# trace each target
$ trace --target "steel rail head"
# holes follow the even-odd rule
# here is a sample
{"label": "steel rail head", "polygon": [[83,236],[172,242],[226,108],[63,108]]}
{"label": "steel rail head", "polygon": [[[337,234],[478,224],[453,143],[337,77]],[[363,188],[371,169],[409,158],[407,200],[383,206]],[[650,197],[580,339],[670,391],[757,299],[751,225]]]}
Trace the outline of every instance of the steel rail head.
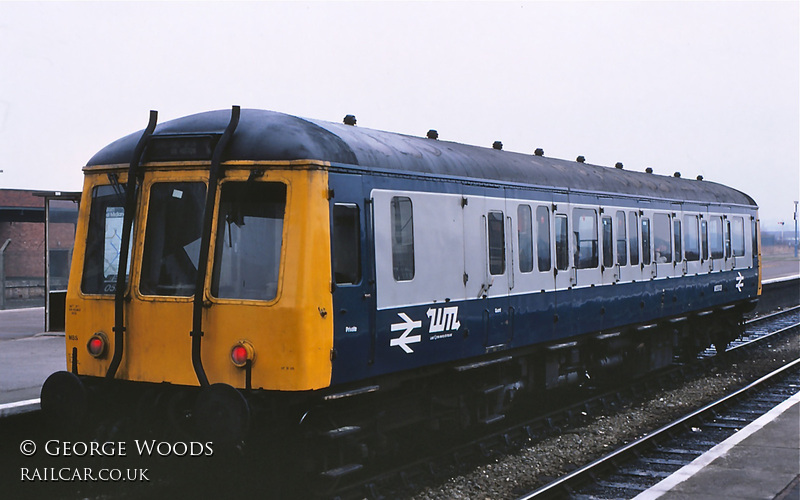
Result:
{"label": "steel rail head", "polygon": [[136,146],[129,165],[128,174],[126,185],[123,225],[115,291],[115,318],[113,330],[115,334],[114,353],[105,378],[114,378],[122,358],[125,326],[124,325],[124,301],[126,290],[126,284],[129,249],[136,199],[136,192],[137,172],[148,140],[156,128],[158,112],[151,109],[149,116],[149,121]]}
{"label": "steel rail head", "polygon": [[571,490],[573,481],[587,476],[594,469],[605,464],[610,463],[628,453],[648,443],[655,442],[664,436],[668,436],[671,431],[719,407],[738,399],[748,392],[774,379],[788,371],[800,367],[800,359],[792,361],[738,390],[704,406],[676,420],[625,445],[609,454],[594,461],[566,475],[523,496],[517,498],[516,500],[533,500],[539,498],[561,497],[566,492]]}

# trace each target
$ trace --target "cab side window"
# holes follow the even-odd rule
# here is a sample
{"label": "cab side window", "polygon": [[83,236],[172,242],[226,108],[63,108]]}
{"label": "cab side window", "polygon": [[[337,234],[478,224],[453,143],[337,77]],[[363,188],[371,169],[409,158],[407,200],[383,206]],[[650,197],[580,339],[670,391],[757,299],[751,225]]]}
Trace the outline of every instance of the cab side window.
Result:
{"label": "cab side window", "polygon": [[334,280],[338,284],[357,284],[361,279],[361,267],[360,244],[361,239],[359,219],[359,207],[354,204],[335,204],[333,208],[333,230],[332,243]]}

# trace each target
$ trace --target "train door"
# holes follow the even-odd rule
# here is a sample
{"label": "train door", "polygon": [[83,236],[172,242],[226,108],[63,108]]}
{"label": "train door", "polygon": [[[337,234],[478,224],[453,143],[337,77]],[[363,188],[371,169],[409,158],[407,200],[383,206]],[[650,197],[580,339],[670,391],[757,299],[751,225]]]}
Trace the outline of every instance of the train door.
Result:
{"label": "train door", "polygon": [[619,271],[620,281],[625,282],[641,281],[642,277],[641,258],[640,235],[639,212],[636,210],[617,210],[615,216],[617,224],[617,260]]}
{"label": "train door", "polygon": [[486,305],[484,312],[484,323],[486,327],[486,348],[491,349],[508,343],[511,338],[511,311],[508,297],[510,288],[513,282],[513,257],[509,243],[511,234],[512,219],[507,210],[505,199],[487,198],[485,202],[484,212],[482,216],[482,224],[485,228],[486,242],[486,259],[484,263],[484,283],[488,284],[487,292],[491,300]]}
{"label": "train door", "polygon": [[686,275],[698,275],[701,271],[701,258],[700,235],[700,219],[698,213],[684,212],[682,219],[683,223],[682,227],[683,235],[683,250],[684,256],[683,267]]}
{"label": "train door", "polygon": [[[144,221],[144,239],[138,256],[141,260],[139,272],[131,276],[132,281],[137,281],[125,309],[126,330],[130,332],[159,331],[159,336],[140,336],[135,344],[125,345],[122,369],[127,377],[138,378],[148,370],[164,378],[170,376],[163,372],[158,374],[159,367],[146,366],[140,353],[163,348],[162,336],[169,338],[187,338],[190,325],[176,320],[178,310],[181,317],[192,318],[192,299],[195,289],[203,225],[203,210],[206,200],[206,185],[202,175],[178,175],[173,172],[148,172],[143,179],[141,190],[142,205],[136,222]],[[188,355],[180,359],[184,366],[180,376],[189,377],[185,379],[172,376],[176,383],[196,383]]]}
{"label": "train door", "polygon": [[655,277],[662,278],[674,276],[675,267],[673,252],[673,237],[672,218],[669,213],[659,211],[652,214],[652,219],[651,226],[653,246],[653,264],[655,268]]}
{"label": "train door", "polygon": [[732,270],[746,267],[746,262],[745,255],[746,253],[744,216],[736,215],[732,213],[728,213],[724,218],[724,225],[726,270]]}
{"label": "train door", "polygon": [[555,260],[554,273],[554,286],[555,290],[566,290],[570,288],[575,284],[574,271],[572,264],[572,251],[570,239],[570,223],[568,214],[564,211],[554,212],[553,243]]}
{"label": "train door", "polygon": [[554,204],[553,228],[554,272],[555,305],[554,324],[555,335],[561,337],[572,334],[572,289],[576,279],[574,266],[572,262],[573,246],[571,235],[572,226],[569,214],[569,204]]}
{"label": "train door", "polygon": [[750,254],[747,249],[747,245],[750,240],[748,232],[750,224],[749,219],[740,214],[738,215],[729,215],[729,223],[731,242],[731,249],[733,262],[732,265],[734,269],[743,269],[748,268],[751,261]]}
{"label": "train door", "polygon": [[619,281],[619,269],[615,257],[615,235],[616,225],[613,215],[613,211],[601,209],[600,222],[600,260],[601,280],[602,284],[612,284]]}
{"label": "train door", "polygon": [[682,210],[680,205],[673,205],[672,221],[673,255],[673,277],[681,277],[686,274],[683,243],[684,242],[683,231]]}
{"label": "train door", "polygon": [[365,195],[361,176],[346,174],[331,174],[329,180],[331,192],[330,213],[333,305],[334,309],[334,347],[337,361],[343,366],[363,366],[373,359],[375,347],[375,283],[372,248],[368,243],[372,238],[372,203]]}
{"label": "train door", "polygon": [[713,263],[710,257],[709,242],[709,225],[710,215],[709,215],[707,207],[699,214],[700,239],[700,260],[699,273],[710,273],[713,269]]}
{"label": "train door", "polygon": [[645,211],[640,211],[640,240],[641,244],[640,249],[640,253],[642,276],[640,277],[644,280],[655,278],[657,271],[653,256],[653,241],[652,222],[654,213],[649,210]]}
{"label": "train door", "polygon": [[725,221],[722,214],[709,213],[707,219],[708,258],[710,259],[710,271],[715,272],[725,270],[726,266],[725,250]]}
{"label": "train door", "polygon": [[[509,270],[507,244],[507,228],[505,198],[479,195],[464,195],[462,199],[464,232],[464,276],[467,298],[475,298],[479,300],[484,342],[487,349],[495,348],[508,342],[510,338],[509,304],[508,300],[509,284],[508,274]],[[486,195],[493,194],[487,191]]]}
{"label": "train door", "polygon": [[599,231],[598,226],[598,210],[593,207],[574,207],[572,213],[572,238],[575,273],[575,287],[582,287],[591,286],[601,283]]}

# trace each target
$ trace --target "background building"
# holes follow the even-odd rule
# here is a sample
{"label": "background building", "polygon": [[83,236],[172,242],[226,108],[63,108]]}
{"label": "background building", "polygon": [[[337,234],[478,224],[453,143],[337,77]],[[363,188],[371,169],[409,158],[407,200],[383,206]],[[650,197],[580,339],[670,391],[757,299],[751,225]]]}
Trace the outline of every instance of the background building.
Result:
{"label": "background building", "polygon": [[[43,192],[39,191],[0,189],[0,308],[39,306],[45,305],[48,285],[46,271],[49,266],[49,291],[66,291],[73,248],[78,208],[79,193]],[[46,221],[49,210],[49,225]]]}

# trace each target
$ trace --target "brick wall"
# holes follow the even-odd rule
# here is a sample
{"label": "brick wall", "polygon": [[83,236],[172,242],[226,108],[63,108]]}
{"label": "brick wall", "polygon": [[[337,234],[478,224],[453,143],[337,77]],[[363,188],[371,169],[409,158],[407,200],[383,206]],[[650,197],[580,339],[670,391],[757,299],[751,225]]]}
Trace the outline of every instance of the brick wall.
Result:
{"label": "brick wall", "polygon": [[[5,297],[11,300],[44,297],[45,253],[45,223],[16,222],[0,222],[0,247],[10,238],[10,243],[6,248],[4,255],[6,284]],[[62,289],[66,287],[66,280],[74,242],[75,225],[66,223],[54,223],[50,225],[51,285],[54,289]],[[44,208],[44,198],[33,195],[33,191],[15,190],[0,190],[0,207]],[[54,276],[61,273],[62,277]]]}

